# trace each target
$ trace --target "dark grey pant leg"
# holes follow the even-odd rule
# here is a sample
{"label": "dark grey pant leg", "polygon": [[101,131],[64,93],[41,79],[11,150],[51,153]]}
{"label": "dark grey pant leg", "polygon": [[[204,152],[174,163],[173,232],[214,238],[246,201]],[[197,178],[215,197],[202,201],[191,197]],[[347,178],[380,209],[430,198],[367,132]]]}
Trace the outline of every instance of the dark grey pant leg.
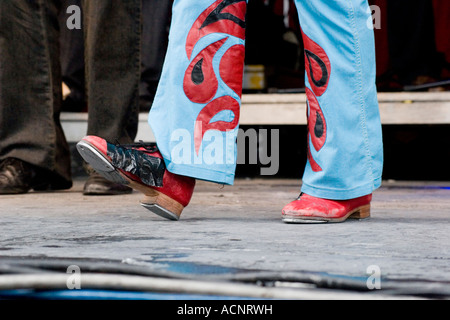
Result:
{"label": "dark grey pant leg", "polygon": [[142,67],[140,87],[140,111],[146,111],[150,110],[156,91],[159,81],[165,56],[167,51],[169,27],[170,27],[172,0],[142,0],[143,29],[142,36]]}
{"label": "dark grey pant leg", "polygon": [[0,5],[0,159],[11,157],[17,158],[47,170],[49,183],[59,187],[68,187],[71,183],[70,152],[59,119],[61,104],[61,80],[59,58],[59,45],[58,41],[59,29],[57,17],[60,6],[60,0],[1,0]]}
{"label": "dark grey pant leg", "polygon": [[70,14],[67,13],[67,8],[73,5],[75,5],[81,8],[81,0],[62,0],[62,9],[59,18],[61,27],[60,38],[61,51],[60,55],[62,75],[62,79],[69,88],[70,90],[70,94],[63,103],[63,111],[84,111],[86,106],[85,87],[85,73],[84,54],[84,40],[83,27],[81,22],[81,29],[70,29],[65,26]]}
{"label": "dark grey pant leg", "polygon": [[141,20],[141,0],[83,0],[84,15],[86,76],[88,109],[89,113],[88,134],[98,136],[113,142],[117,140],[121,143],[129,143],[134,141],[137,133],[139,106],[140,52]]}

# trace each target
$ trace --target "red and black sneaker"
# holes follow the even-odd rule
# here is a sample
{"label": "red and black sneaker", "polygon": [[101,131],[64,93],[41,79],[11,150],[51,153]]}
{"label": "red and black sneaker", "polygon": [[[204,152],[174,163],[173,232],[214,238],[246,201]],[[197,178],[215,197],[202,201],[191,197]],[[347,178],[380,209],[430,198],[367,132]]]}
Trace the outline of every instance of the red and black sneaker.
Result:
{"label": "red and black sneaker", "polygon": [[94,136],[85,136],[77,145],[77,149],[85,161],[96,171],[108,180],[129,186],[143,193],[146,197],[141,201],[141,205],[152,212],[158,215],[171,220],[179,220],[181,214],[183,210],[190,202],[195,186],[195,179],[190,177],[173,174],[166,169],[163,159],[157,148],[156,144],[146,144],[142,143],[126,145],[114,145],[101,138]]}
{"label": "red and black sneaker", "polygon": [[333,200],[318,198],[302,193],[298,199],[285,206],[282,211],[282,220],[287,223],[313,223],[336,222],[342,222],[349,218],[360,219],[370,218],[370,205],[372,198],[371,194],[353,199],[345,200]]}

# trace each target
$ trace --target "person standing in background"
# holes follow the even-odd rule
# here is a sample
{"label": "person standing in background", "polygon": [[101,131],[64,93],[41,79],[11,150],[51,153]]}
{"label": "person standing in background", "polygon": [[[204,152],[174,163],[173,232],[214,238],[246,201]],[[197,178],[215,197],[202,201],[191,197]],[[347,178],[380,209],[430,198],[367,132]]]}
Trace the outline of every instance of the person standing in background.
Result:
{"label": "person standing in background", "polygon": [[[60,55],[60,31],[65,25],[60,26],[57,16],[71,4],[81,4],[76,2],[55,0],[47,1],[5,0],[0,2],[0,194],[10,194],[25,193],[31,190],[58,190],[69,189],[72,185],[70,151],[59,119],[62,108],[62,75]],[[83,1],[84,24],[86,83],[86,98],[89,115],[88,133],[101,134],[121,143],[132,142],[136,136],[139,110],[139,83],[141,79],[141,42],[143,14],[141,0],[99,0],[95,1]],[[130,192],[129,188],[96,177],[87,181],[87,187],[99,194],[120,194]],[[154,3],[160,8],[165,1],[144,0]],[[63,67],[73,67],[70,61],[64,61]]]}

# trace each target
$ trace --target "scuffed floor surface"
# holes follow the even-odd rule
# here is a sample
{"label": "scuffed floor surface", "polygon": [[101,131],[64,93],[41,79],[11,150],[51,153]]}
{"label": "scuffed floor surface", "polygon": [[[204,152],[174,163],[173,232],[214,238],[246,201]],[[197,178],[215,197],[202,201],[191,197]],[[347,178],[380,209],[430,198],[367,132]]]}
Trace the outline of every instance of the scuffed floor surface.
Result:
{"label": "scuffed floor surface", "polygon": [[38,257],[42,260],[54,258],[115,260],[156,270],[198,275],[231,274],[243,271],[281,273],[297,272],[316,273],[361,279],[366,279],[376,271],[382,279],[406,281],[423,281],[448,286],[450,281],[450,183],[384,181],[383,187],[374,193],[371,218],[362,221],[352,220],[339,224],[294,225],[281,223],[281,208],[298,196],[301,182],[296,180],[241,180],[233,186],[221,186],[199,181],[191,205],[186,208],[179,222],[168,221],[152,214],[139,205],[141,195],[137,192],[124,196],[82,196],[83,180],[77,180],[71,190],[62,192],[40,193],[0,197],[0,260],[15,257]]}

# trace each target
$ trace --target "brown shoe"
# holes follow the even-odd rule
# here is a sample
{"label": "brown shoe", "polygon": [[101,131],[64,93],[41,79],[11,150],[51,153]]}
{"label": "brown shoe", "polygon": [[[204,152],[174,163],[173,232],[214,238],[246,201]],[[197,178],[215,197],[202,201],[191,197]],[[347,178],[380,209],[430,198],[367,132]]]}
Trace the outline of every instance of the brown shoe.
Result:
{"label": "brown shoe", "polygon": [[133,189],[127,186],[107,180],[98,173],[91,173],[89,177],[84,186],[83,193],[85,195],[121,195],[133,193]]}
{"label": "brown shoe", "polygon": [[26,193],[36,186],[35,180],[36,176],[36,172],[33,166],[29,164],[18,159],[12,158],[6,158],[0,165],[0,194],[22,194]]}

